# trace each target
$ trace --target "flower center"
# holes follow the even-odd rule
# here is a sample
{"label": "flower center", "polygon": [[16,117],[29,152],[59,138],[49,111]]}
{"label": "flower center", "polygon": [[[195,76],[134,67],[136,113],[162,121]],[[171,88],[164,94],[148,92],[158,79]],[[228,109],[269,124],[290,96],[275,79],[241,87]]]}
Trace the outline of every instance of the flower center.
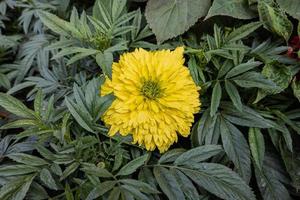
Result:
{"label": "flower center", "polygon": [[143,85],[141,89],[141,94],[145,97],[149,99],[151,99],[153,100],[157,98],[161,97],[162,93],[162,91],[160,87],[159,83],[151,80],[148,80],[143,82]]}

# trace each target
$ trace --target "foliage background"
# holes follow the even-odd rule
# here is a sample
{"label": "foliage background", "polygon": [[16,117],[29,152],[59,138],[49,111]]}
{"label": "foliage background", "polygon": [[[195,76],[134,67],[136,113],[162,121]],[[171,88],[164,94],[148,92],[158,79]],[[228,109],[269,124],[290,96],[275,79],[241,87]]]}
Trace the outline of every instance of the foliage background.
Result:
{"label": "foliage background", "polygon": [[[276,200],[299,199],[300,176],[299,153],[300,116],[299,107],[300,93],[298,44],[288,47],[290,38],[299,35],[300,4],[298,0],[120,0],[79,1],[75,0],[1,0],[0,5],[0,91],[0,169],[0,199],[31,199],[110,199],[173,199],[206,199],[250,200],[255,199]],[[185,46],[186,63],[196,84],[201,87],[202,110],[196,117],[190,138],[182,139],[162,156],[157,152],[147,152],[141,147],[133,145],[130,137],[107,137],[107,129],[101,121],[101,117],[114,99],[113,95],[99,97],[99,89],[104,80],[104,75],[111,77],[111,64],[124,52],[140,47],[151,50],[171,48]]]}

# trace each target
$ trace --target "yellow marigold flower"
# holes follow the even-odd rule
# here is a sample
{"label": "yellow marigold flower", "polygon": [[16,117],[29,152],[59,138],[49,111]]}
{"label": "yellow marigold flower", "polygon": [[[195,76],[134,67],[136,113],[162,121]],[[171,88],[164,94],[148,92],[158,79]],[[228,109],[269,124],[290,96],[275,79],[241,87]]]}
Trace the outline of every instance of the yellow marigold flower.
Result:
{"label": "yellow marigold flower", "polygon": [[162,152],[166,151],[174,142],[177,142],[177,132],[186,138],[190,133],[190,128],[194,120],[194,114],[199,112],[200,104],[198,88],[193,81],[188,69],[184,66],[183,47],[177,47],[174,51],[164,50],[150,52],[140,48],[130,53],[126,53],[121,56],[118,63],[113,63],[112,70],[112,80],[107,78],[101,89],[101,95],[105,95],[113,92],[116,98],[110,107],[105,113],[103,117],[105,124],[110,126],[109,136],[113,136],[118,132],[124,136],[132,133],[133,142],[145,146],[147,150],[153,150],[157,147]]}

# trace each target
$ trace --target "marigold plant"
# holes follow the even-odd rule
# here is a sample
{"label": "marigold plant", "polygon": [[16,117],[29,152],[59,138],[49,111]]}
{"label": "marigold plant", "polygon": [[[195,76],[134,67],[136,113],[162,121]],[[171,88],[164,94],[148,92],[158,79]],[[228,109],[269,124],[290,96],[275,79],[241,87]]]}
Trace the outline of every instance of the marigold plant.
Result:
{"label": "marigold plant", "polygon": [[121,56],[119,62],[113,63],[112,70],[112,81],[108,77],[101,89],[101,95],[105,95],[113,92],[116,98],[103,117],[104,122],[110,126],[109,136],[113,136],[118,132],[124,136],[131,134],[133,137],[133,143],[137,143],[140,145],[145,145],[146,149],[152,151],[157,147],[160,152],[165,152],[172,144],[178,140],[177,132],[186,138],[190,133],[190,129],[194,120],[194,114],[198,112],[200,108],[200,103],[198,89],[193,80],[188,69],[184,65],[185,60],[183,55],[184,47],[177,47],[174,51],[166,50],[155,51],[151,52],[140,48],[130,53],[126,53]]}

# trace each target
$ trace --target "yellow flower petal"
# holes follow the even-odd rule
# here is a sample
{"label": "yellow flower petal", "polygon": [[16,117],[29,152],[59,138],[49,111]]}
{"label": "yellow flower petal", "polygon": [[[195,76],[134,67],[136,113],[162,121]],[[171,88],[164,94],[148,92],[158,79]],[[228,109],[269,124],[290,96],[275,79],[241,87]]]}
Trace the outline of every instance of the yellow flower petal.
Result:
{"label": "yellow flower petal", "polygon": [[101,88],[101,95],[105,95],[113,92],[116,98],[108,110],[104,114],[103,119],[106,125],[110,127],[109,135],[112,136],[118,132],[124,136],[131,134],[133,138],[133,143],[137,143],[144,146],[148,150],[153,151],[157,147],[161,153],[166,151],[172,144],[178,140],[177,134],[187,137],[189,135],[191,126],[194,121],[194,114],[199,112],[201,104],[198,91],[201,89],[195,85],[188,69],[184,66],[183,47],[177,47],[174,51],[166,50],[155,51],[151,52],[140,48],[130,53],[126,53],[121,56],[119,62],[112,65],[112,80],[107,79]]}

